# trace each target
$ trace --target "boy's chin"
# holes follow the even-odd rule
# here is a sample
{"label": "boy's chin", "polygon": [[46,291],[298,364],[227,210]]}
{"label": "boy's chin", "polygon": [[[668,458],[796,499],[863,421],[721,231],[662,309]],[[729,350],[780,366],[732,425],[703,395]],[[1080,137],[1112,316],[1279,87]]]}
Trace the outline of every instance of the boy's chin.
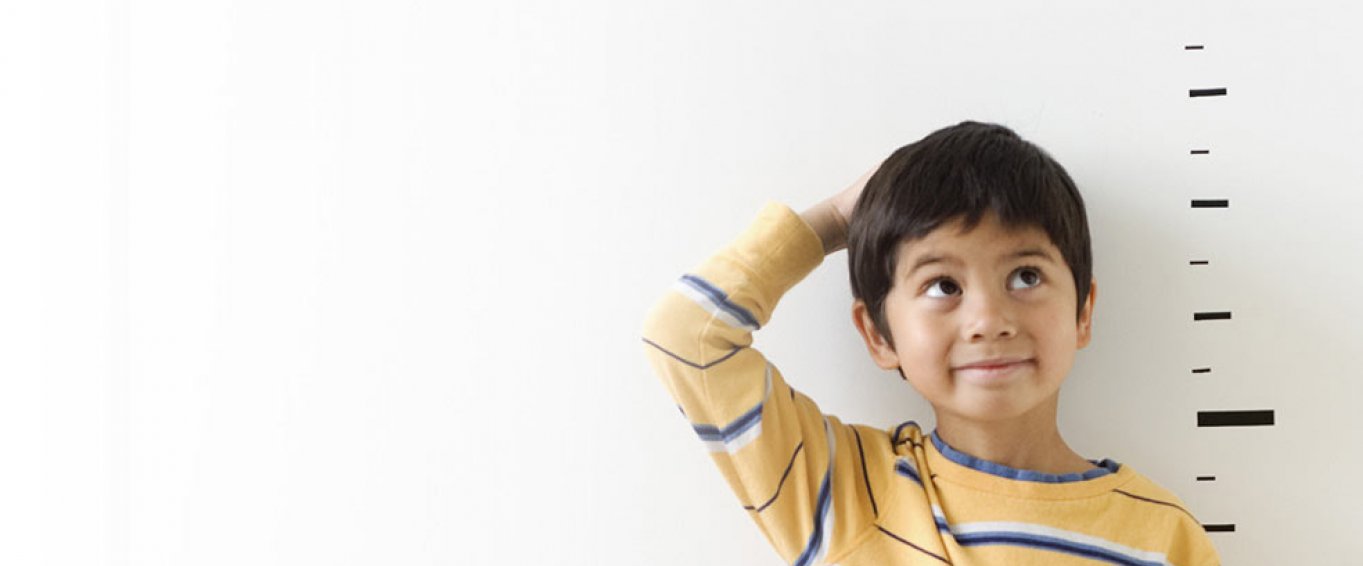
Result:
{"label": "boy's chin", "polygon": [[1021,405],[1008,398],[998,400],[972,400],[971,402],[942,405],[932,404],[940,422],[944,412],[957,420],[983,424],[1001,423],[1016,420],[1033,412],[1040,407],[1041,403],[1030,405]]}

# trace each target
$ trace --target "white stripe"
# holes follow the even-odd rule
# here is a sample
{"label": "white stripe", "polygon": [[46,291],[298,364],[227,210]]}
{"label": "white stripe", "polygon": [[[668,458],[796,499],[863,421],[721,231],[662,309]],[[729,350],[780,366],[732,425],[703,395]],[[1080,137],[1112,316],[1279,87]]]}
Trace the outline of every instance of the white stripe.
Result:
{"label": "white stripe", "polygon": [[736,452],[745,446],[761,434],[761,423],[760,420],[749,429],[734,439],[727,443],[720,441],[703,441],[710,452],[720,452],[732,454]]}
{"label": "white stripe", "polygon": [[[757,420],[750,428],[738,436],[726,442],[719,440],[707,440],[703,442],[710,452],[721,452],[733,454],[760,436],[762,429],[762,417],[759,412]],[[771,368],[769,362],[766,367],[764,394],[760,404],[764,404],[769,400],[771,391]]]}
{"label": "white stripe", "polygon": [[673,289],[685,296],[703,308],[706,312],[723,321],[730,326],[754,332],[759,329],[744,323],[732,315],[728,310],[721,308],[719,304],[713,301],[711,296],[690,285],[684,280],[678,279],[673,285]]}
{"label": "white stripe", "polygon": [[[1140,550],[1126,546],[1101,538],[1081,533],[1036,524],[1017,522],[977,522],[949,526],[952,532],[957,535],[964,534],[993,533],[997,532],[1025,534],[1055,538],[1100,548],[1140,560],[1162,564],[1168,564],[1165,554],[1157,552]],[[934,506],[934,513],[941,511]]]}

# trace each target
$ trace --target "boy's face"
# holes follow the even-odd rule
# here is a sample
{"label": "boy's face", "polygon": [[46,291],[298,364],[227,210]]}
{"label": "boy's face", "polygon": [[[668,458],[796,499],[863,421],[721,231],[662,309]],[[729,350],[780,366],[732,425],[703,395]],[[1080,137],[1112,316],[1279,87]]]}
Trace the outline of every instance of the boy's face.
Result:
{"label": "boy's face", "polygon": [[[1015,418],[1054,400],[1072,365],[1076,350],[1088,345],[1096,283],[1092,286],[1084,309],[1076,322],[1077,293],[1070,268],[1044,231],[1035,226],[1005,231],[995,214],[989,212],[973,230],[962,234],[960,220],[944,224],[921,239],[901,244],[894,282],[885,302],[886,319],[896,342],[894,349],[876,333],[864,303],[858,300],[854,308],[854,319],[877,363],[884,369],[900,368],[913,387],[929,401],[937,412],[973,421],[989,421]],[[976,365],[998,360],[985,368]]]}

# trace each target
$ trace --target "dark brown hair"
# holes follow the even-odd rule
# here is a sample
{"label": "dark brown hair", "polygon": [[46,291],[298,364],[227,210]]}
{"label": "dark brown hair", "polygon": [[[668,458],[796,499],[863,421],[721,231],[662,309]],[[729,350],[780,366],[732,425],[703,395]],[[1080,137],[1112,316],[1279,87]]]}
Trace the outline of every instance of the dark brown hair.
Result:
{"label": "dark brown hair", "polygon": [[1077,295],[1076,320],[1088,296],[1092,262],[1089,231],[1083,199],[1066,170],[1045,151],[999,124],[966,121],[938,130],[893,152],[870,178],[849,219],[848,236],[849,273],[853,297],[864,301],[880,335],[894,345],[884,313],[885,298],[894,286],[899,243],[920,239],[942,225],[963,217],[965,230],[973,229],[988,211],[995,212],[1006,229],[1035,226],[1045,231],[1073,273]]}

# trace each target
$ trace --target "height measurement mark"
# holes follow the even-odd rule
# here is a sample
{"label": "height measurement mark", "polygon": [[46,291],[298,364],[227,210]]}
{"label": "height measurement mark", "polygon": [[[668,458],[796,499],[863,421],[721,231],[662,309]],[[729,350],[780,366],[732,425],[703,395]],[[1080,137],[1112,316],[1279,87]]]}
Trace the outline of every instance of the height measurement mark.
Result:
{"label": "height measurement mark", "polygon": [[1206,88],[1204,89],[1192,89],[1188,92],[1190,97],[1222,96],[1227,95],[1227,88]]}
{"label": "height measurement mark", "polygon": [[[1223,426],[1273,425],[1273,411],[1269,411],[1225,411],[1221,412],[1205,411],[1198,412],[1198,427]],[[1192,208],[1229,208],[1229,200],[1193,200],[1191,204]],[[1189,97],[1226,96],[1227,88],[1213,88],[1211,89],[1193,89],[1189,91]],[[1194,320],[1230,319],[1231,312],[1194,313]],[[1235,524],[1203,524],[1204,532],[1235,532]],[[1210,149],[1190,149],[1190,155],[1210,155]],[[1216,476],[1196,476],[1197,482],[1214,482]],[[1203,367],[1190,370],[1195,374],[1211,373],[1211,367]],[[1185,45],[1185,50],[1204,50],[1204,45]],[[1190,260],[1190,265],[1209,265],[1209,260]]]}
{"label": "height measurement mark", "polygon": [[1275,424],[1274,410],[1241,410],[1239,411],[1201,411],[1197,412],[1198,427],[1258,426],[1271,426]]}

